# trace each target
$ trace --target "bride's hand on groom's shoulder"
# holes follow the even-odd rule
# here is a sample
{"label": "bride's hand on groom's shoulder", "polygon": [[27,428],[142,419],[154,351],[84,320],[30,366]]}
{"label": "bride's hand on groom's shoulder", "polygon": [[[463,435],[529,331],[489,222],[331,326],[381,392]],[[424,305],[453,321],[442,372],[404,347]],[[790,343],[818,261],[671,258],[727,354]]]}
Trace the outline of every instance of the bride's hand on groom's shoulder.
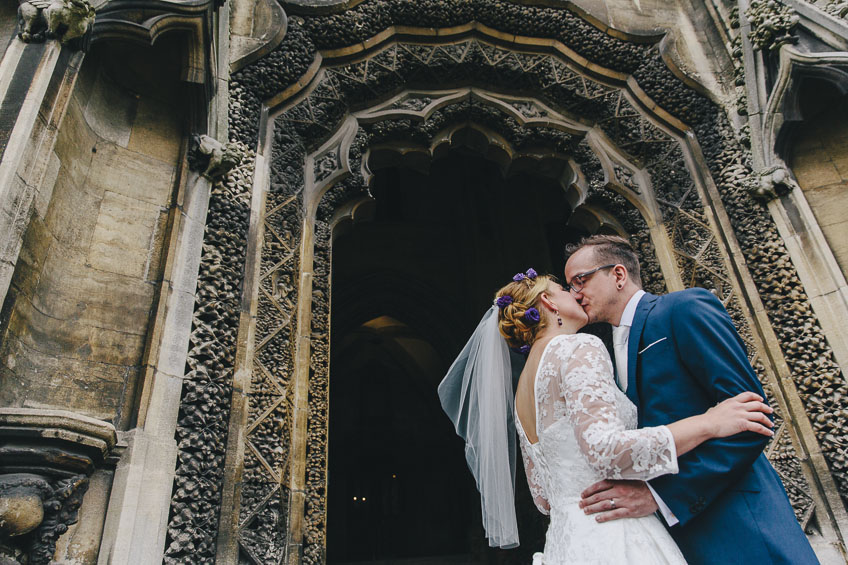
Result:
{"label": "bride's hand on groom's shoulder", "polygon": [[771,437],[775,434],[771,429],[774,425],[769,415],[774,410],[766,404],[761,396],[752,392],[743,392],[731,398],[726,399],[707,411],[702,417],[711,437],[720,438],[729,436],[748,431]]}

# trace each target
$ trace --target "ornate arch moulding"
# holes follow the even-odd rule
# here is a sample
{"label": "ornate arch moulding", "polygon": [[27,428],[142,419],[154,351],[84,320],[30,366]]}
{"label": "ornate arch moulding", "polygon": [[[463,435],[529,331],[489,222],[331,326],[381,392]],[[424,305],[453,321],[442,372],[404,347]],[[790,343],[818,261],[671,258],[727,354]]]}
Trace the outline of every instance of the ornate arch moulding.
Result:
{"label": "ornate arch moulding", "polygon": [[[531,102],[549,116],[527,116],[501,96],[479,92],[469,88],[432,101],[420,109],[394,109],[393,104],[404,99],[409,93],[402,93],[372,109],[348,116],[341,127],[315,152],[306,158],[303,208],[305,212],[301,253],[301,286],[300,290],[298,356],[309,355],[300,348],[309,348],[306,331],[311,310],[312,276],[306,277],[313,269],[311,237],[314,232],[313,219],[322,195],[333,185],[352,172],[345,158],[357,135],[356,117],[374,120],[403,116],[423,122],[437,109],[465,98],[474,98],[496,106],[525,126],[557,126],[563,130],[583,133],[603,165],[605,179],[619,179],[622,174],[616,167],[639,175],[638,167],[629,163],[625,152],[618,150],[598,129],[556,113],[537,100]],[[588,75],[612,88],[621,89],[629,101],[654,119],[656,124],[685,149],[690,170],[697,170],[697,145],[688,127],[647,97],[632,77],[605,69],[578,56],[555,41],[539,41],[528,39],[522,47],[525,53],[531,44],[551,49],[581,75]],[[648,220],[659,217],[656,200],[643,172],[637,191],[624,191],[625,197],[637,206]],[[366,54],[365,50],[389,43],[388,38],[345,52],[322,52],[323,63],[350,58],[351,54]],[[653,232],[656,248],[668,250],[663,263],[664,272],[676,265],[666,234]],[[310,88],[304,88],[290,104],[278,99],[273,102],[282,104],[271,110],[271,115],[278,116],[308,96]],[[462,37],[476,30],[476,23],[435,35],[438,39]],[[294,380],[306,383],[305,365],[300,365]],[[317,72],[309,84],[315,85],[322,80],[323,72]],[[705,190],[704,179],[695,173],[694,180]],[[665,276],[669,282],[680,280],[678,276]],[[302,437],[303,432],[294,432],[293,438]],[[566,59],[568,55],[574,55],[578,62]],[[293,426],[303,429],[305,421]],[[521,38],[512,37],[514,45]],[[305,392],[300,392],[300,399],[305,398]],[[493,31],[483,25],[483,31]],[[292,490],[298,490],[296,481]],[[304,446],[295,450],[302,452]]]}
{"label": "ornate arch moulding", "polygon": [[[285,332],[290,332],[286,342],[291,350],[291,370],[281,362],[275,369],[289,391],[284,398],[292,410],[286,409],[283,436],[291,440],[283,441],[282,475],[290,492],[281,501],[288,512],[283,559],[289,563],[301,556],[310,563],[322,560],[323,537],[321,508],[326,493],[326,439],[319,428],[326,423],[326,399],[318,388],[327,375],[329,334],[322,329],[329,323],[328,248],[330,239],[329,226],[362,210],[369,197],[360,195],[351,200],[332,200],[336,186],[344,194],[344,185],[352,179],[369,179],[368,150],[376,150],[358,135],[357,119],[389,120],[395,110],[390,102],[402,100],[404,96],[437,92],[410,90],[406,82],[381,98],[369,109],[350,109],[349,104],[327,124],[320,136],[307,131],[310,150],[274,155],[274,128],[285,127],[268,117],[277,118],[309,97],[327,74],[323,67],[336,68],[370,58],[392,44],[406,42],[420,46],[452,44],[468,38],[494,45],[520,56],[537,54],[554,57],[586,80],[622,92],[622,104],[629,103],[680,150],[669,158],[691,177],[692,187],[651,186],[652,178],[623,151],[619,151],[601,132],[591,133],[594,125],[563,115],[563,128],[585,132],[585,140],[600,163],[602,184],[610,183],[630,202],[649,202],[665,213],[679,213],[687,231],[704,234],[690,250],[660,244],[656,250],[667,249],[668,257],[663,262],[683,271],[676,261],[703,260],[709,264],[722,298],[727,301],[734,319],[745,327],[745,339],[761,353],[764,375],[786,417],[781,430],[781,448],[792,458],[803,458],[796,468],[799,481],[809,480],[814,492],[804,495],[815,503],[804,508],[825,508],[834,502],[821,493],[815,473],[827,472],[826,466],[813,467],[807,460],[808,453],[822,451],[812,435],[813,443],[799,441],[797,426],[809,425],[790,375],[756,287],[746,277],[745,256],[740,249],[712,175],[719,175],[701,152],[694,130],[646,95],[633,76],[608,69],[590,61],[556,40],[519,36],[494,30],[475,21],[452,28],[435,29],[391,26],[352,46],[315,52],[310,67],[298,77],[288,77],[284,91],[265,98],[261,108],[255,189],[261,186],[269,200],[267,217],[261,210],[252,210],[251,233],[263,230],[275,237],[283,228],[291,232],[287,241],[270,239],[268,264],[259,264],[265,252],[257,248],[248,259],[263,280],[286,281],[292,314],[278,329],[262,328],[257,351]],[[494,106],[527,129],[543,118],[526,115],[507,102],[507,96],[464,85],[467,90],[455,89],[456,101],[465,97]],[[283,262],[274,263],[278,247],[296,255],[284,274],[275,280],[269,273]],[[283,181],[272,179],[271,161],[279,157],[298,171],[287,170]],[[433,100],[412,111],[418,113],[417,121],[405,116],[414,126],[439,110]],[[323,197],[327,197],[332,217],[315,220]],[[255,318],[257,301],[268,294],[260,281],[252,291],[257,298],[251,308]],[[585,206],[585,213],[599,222],[606,221],[594,206]],[[434,136],[442,143],[452,142],[454,132],[447,129]],[[578,178],[568,186],[587,187],[578,166],[571,167]],[[237,527],[238,544],[247,543],[240,537],[249,527],[246,520]],[[698,204],[687,210],[681,203],[693,195]],[[431,154],[438,144],[409,149]],[[686,239],[687,235],[660,233],[663,238]],[[504,151],[510,151],[501,139],[489,138]],[[664,190],[662,203],[652,191]],[[731,139],[726,130],[716,134],[723,139]],[[546,103],[533,99],[537,111]],[[663,182],[669,184],[675,175],[665,175]],[[289,351],[284,348],[283,362],[288,363]],[[695,279],[693,272],[687,271],[690,285]],[[717,160],[715,147],[709,159]],[[784,394],[797,399],[787,403]],[[256,132],[253,124],[243,131]],[[263,369],[258,379],[269,376]],[[224,536],[219,537],[219,556]],[[256,109],[251,106],[244,111],[250,114]],[[268,189],[276,183],[276,193]],[[790,441],[787,430],[794,430]],[[637,190],[623,189],[629,184]]]}
{"label": "ornate arch moulding", "polygon": [[[607,68],[589,60],[556,39],[526,37],[499,31],[477,21],[449,28],[426,28],[398,25],[392,25],[365,41],[342,48],[321,50],[303,77],[280,93],[264,102],[271,116],[275,117],[299,101],[301,91],[314,82],[321,67],[338,65],[354,59],[365,58],[389,44],[404,41],[431,43],[446,43],[471,37],[491,42],[501,47],[517,48],[523,52],[541,54],[554,54],[559,56],[576,72],[593,78],[602,83],[615,87],[625,87],[635,103],[655,119],[680,134],[689,130],[689,126],[659,105],[647,95],[632,75]],[[687,77],[664,57],[665,61],[677,77],[703,94],[708,94],[706,90]],[[641,37],[642,41],[649,42],[656,38]]]}
{"label": "ornate arch moulding", "polygon": [[[339,179],[339,174],[350,173],[349,164],[336,156],[334,161],[328,160],[331,155],[346,156],[356,132],[356,124],[368,124],[386,120],[408,119],[418,122],[426,122],[436,111],[462,102],[475,100],[497,109],[526,128],[545,127],[584,137],[603,166],[604,181],[622,187],[619,193],[632,203],[648,221],[649,226],[654,226],[661,221],[661,214],[656,204],[649,176],[596,125],[588,126],[564,115],[537,99],[500,94],[473,87],[451,90],[410,90],[402,92],[371,108],[353,113],[336,132],[343,132],[344,141],[334,141],[338,133],[320,149],[308,157],[305,169],[306,186],[310,188],[310,182],[320,181],[317,191],[305,194],[305,209],[315,210],[325,191]],[[450,144],[456,131],[463,127],[471,127],[489,137],[490,144],[499,148],[510,163],[520,156],[538,160],[556,156],[550,153],[521,151],[516,149],[506,140],[483,126],[470,122],[455,124],[435,135],[430,147],[409,146],[385,148],[379,145],[369,147],[363,162],[365,179],[370,179],[372,167],[367,166],[372,155],[379,150],[407,153],[419,150],[432,158],[443,144]],[[560,179],[570,204],[576,208],[585,202],[589,188],[578,164],[569,156],[557,156],[568,161],[568,177]],[[340,164],[339,170],[330,176],[318,174],[319,169],[325,168],[330,161]],[[420,107],[406,107],[405,103],[416,100],[423,100]],[[498,162],[504,174],[507,170],[507,161]]]}
{"label": "ornate arch moulding", "polygon": [[[291,378],[295,407],[308,403],[311,376],[315,363],[310,361],[314,329],[315,255],[319,237],[316,216],[323,197],[337,184],[358,173],[366,180],[371,178],[370,153],[379,147],[368,146],[358,163],[350,156],[361,124],[402,119],[424,124],[438,110],[473,101],[495,108],[527,129],[544,127],[581,135],[600,164],[604,186],[611,187],[635,207],[647,223],[665,280],[672,289],[683,288],[679,267],[654,196],[648,173],[641,168],[597,126],[575,121],[537,99],[516,97],[471,87],[445,91],[404,91],[370,108],[347,114],[337,129],[319,147],[304,157],[302,202],[303,216],[299,249],[300,269],[297,311],[297,325],[294,338],[295,356],[299,361]],[[307,502],[300,496],[308,490],[301,461],[307,449],[306,439],[309,435],[307,419],[315,415],[315,411],[295,408],[292,422],[292,449],[290,521],[294,529],[303,527]],[[627,233],[620,222],[610,214],[590,206],[580,207],[586,198],[586,182],[574,160],[567,188],[583,217],[583,225],[609,226],[619,233]],[[422,150],[431,157],[439,146],[451,142],[458,128],[473,127],[480,131],[487,129],[470,122],[460,122],[434,134],[432,144],[422,148],[402,147],[398,151]],[[341,210],[335,209],[330,226],[349,215],[367,199],[342,203]],[[486,137],[507,154],[522,155],[496,134]],[[666,126],[659,127],[679,144],[683,141]],[[426,100],[417,107],[404,107],[405,103],[417,98]],[[274,112],[274,118],[281,115],[294,104],[286,104]],[[295,103],[303,100],[312,88],[307,88],[298,93]],[[289,539],[302,539],[302,531],[288,531]],[[323,79],[324,73],[319,71],[312,82],[312,87]],[[272,147],[270,127],[265,147]],[[270,119],[264,122],[269,125],[275,122]],[[299,551],[291,546],[287,551]]]}
{"label": "ornate arch moulding", "polygon": [[[651,233],[664,278],[671,289],[684,288],[674,253],[669,250],[668,238],[648,173],[637,165],[596,125],[589,126],[569,118],[537,99],[500,94],[472,87],[442,91],[405,91],[374,107],[351,114],[325,144],[307,157],[304,170],[305,187],[303,204],[307,220],[312,222],[324,193],[342,178],[353,173],[348,155],[358,129],[357,123],[373,123],[385,120],[409,119],[424,123],[438,110],[473,99],[495,108],[525,127],[546,127],[583,136],[602,166],[604,183],[631,203],[644,218]],[[408,155],[417,152],[432,160],[440,147],[452,144],[456,133],[468,127],[486,136],[489,147],[496,147],[505,158],[500,163],[502,174],[519,156],[540,161],[546,158],[561,159],[566,172],[559,180],[566,194],[566,199],[576,213],[569,225],[578,225],[583,219],[583,226],[593,233],[601,226],[608,226],[624,236],[627,232],[618,220],[608,212],[584,204],[588,195],[589,187],[579,165],[572,157],[545,152],[523,152],[516,150],[504,137],[470,121],[452,125],[435,135],[430,147],[370,146],[362,159],[361,174],[369,183],[375,166],[371,162],[381,151]],[[415,107],[406,107],[405,102],[424,100]]]}

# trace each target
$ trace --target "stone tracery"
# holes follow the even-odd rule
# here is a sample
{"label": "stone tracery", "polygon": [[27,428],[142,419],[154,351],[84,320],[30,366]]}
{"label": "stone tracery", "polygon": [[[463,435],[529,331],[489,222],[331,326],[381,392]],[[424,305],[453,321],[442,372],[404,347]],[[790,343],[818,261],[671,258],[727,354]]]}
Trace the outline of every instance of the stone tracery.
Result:
{"label": "stone tracery", "polygon": [[[716,291],[728,307],[752,352],[758,349],[727,266],[712,217],[690,172],[692,166],[679,142],[643,116],[644,111],[632,105],[620,88],[596,82],[570,69],[556,55],[523,53],[472,40],[445,45],[393,44],[357,63],[324,68],[307,97],[282,113],[276,122],[270,190],[267,197],[253,386],[249,435],[270,425],[280,439],[266,444],[277,454],[263,456],[251,442],[246,452],[240,540],[245,551],[261,562],[260,547],[269,548],[268,558],[281,555],[286,529],[277,515],[291,509],[287,490],[295,399],[291,385],[296,353],[293,334],[297,322],[299,250],[303,209],[303,172],[298,165],[341,125],[350,108],[397,91],[400,86],[450,84],[460,76],[497,88],[502,85],[537,94],[541,100],[594,123],[648,175],[683,285],[703,285]],[[751,169],[726,120],[710,102],[675,79],[653,46],[616,40],[589,26],[584,35],[598,50],[593,55],[609,69],[632,74],[641,89],[671,113],[664,118],[692,124],[709,168],[716,181],[761,294],[781,339],[783,350],[832,467],[842,469],[845,463],[840,446],[827,442],[828,415],[840,410],[807,390],[824,375],[834,391],[845,383],[829,359],[826,344],[809,309],[801,307],[802,324],[772,302],[787,280],[803,305],[805,301],[790,261],[766,214],[743,189]],[[392,140],[393,134],[422,144],[447,123],[435,112],[421,123],[382,121],[359,128],[350,142],[348,177],[335,184],[318,205],[313,248],[309,417],[306,427],[306,520],[302,550],[305,562],[322,562],[326,472],[326,392],[328,364],[330,224],[333,211],[342,203],[368,191],[361,160],[370,142]],[[234,78],[231,134],[247,143],[256,137],[260,104],[313,68],[315,47],[330,50],[363,41],[392,25],[422,22],[400,2],[364,2],[349,12],[325,18],[308,18],[292,28],[281,46],[260,64],[246,69]],[[572,18],[588,26],[572,13],[496,2],[499,28],[529,25],[528,9],[541,23],[527,35],[557,38],[581,55],[581,40],[563,31]],[[785,480],[800,520],[808,521],[813,508],[808,485],[797,480],[800,466],[787,430],[782,428],[769,453]],[[341,153],[328,152],[315,161],[312,177],[319,183],[330,181],[343,172]],[[465,10],[440,10],[434,28],[486,20],[476,11],[479,3],[468,3]],[[590,179],[589,201],[606,206],[622,206],[623,197],[605,190],[598,168]],[[392,108],[421,112],[432,104],[433,96],[399,98]],[[579,150],[581,145],[560,130],[543,141],[569,154]],[[641,235],[640,245],[651,246],[650,238],[633,213],[621,210],[626,228]],[[515,144],[546,137],[536,128],[514,128],[507,137]],[[545,117],[544,110],[523,104],[512,107],[526,118]],[[755,352],[752,358],[762,379],[769,384],[768,371]],[[796,339],[815,347],[815,363],[795,344]],[[768,272],[776,261],[783,278],[779,283]],[[620,184],[630,184],[628,173],[612,174]],[[278,517],[270,522],[259,518],[264,512]],[[272,400],[275,408],[267,408],[262,399]],[[289,549],[301,542],[288,540]],[[268,463],[277,456],[278,466]]]}

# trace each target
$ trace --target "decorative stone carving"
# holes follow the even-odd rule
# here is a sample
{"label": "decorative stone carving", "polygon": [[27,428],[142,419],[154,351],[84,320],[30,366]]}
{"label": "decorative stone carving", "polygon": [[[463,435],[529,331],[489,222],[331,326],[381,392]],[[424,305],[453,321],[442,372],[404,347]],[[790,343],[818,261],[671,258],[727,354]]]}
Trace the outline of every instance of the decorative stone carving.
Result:
{"label": "decorative stone carving", "polygon": [[30,474],[10,474],[0,477],[0,537],[4,539],[24,535],[36,529],[42,522],[44,518],[43,500],[47,499],[52,490],[47,482],[39,476]]}
{"label": "decorative stone carving", "polygon": [[799,18],[794,9],[784,5],[776,0],[752,0],[746,14],[751,26],[751,31],[749,37],[755,50],[777,50],[784,44],[797,42],[797,38],[791,34],[793,28],[798,24]]}
{"label": "decorative stone carving", "polygon": [[547,111],[543,108],[540,107],[532,101],[516,101],[511,105],[525,118],[541,118],[547,116]]}
{"label": "decorative stone carving", "polygon": [[297,329],[298,269],[302,221],[305,150],[298,139],[278,123],[275,129],[270,185],[266,200],[254,355],[241,495],[238,536],[240,550],[252,563],[278,562],[286,546],[286,534],[289,529],[289,471],[291,452],[293,390],[290,385],[295,369],[295,345],[293,337]]}
{"label": "decorative stone carving", "polygon": [[[514,50],[482,41],[479,36],[440,45],[424,44],[438,39],[373,46],[365,59],[324,68],[318,83],[294,106],[284,111],[276,121],[262,258],[253,385],[260,392],[252,397],[238,536],[245,561],[259,563],[278,559],[288,526],[286,513],[292,402],[289,379],[294,369],[292,332],[297,289],[304,159],[334,132],[352,107],[367,107],[369,101],[389,98],[405,87],[452,87],[463,81],[497,90],[532,94],[548,106],[597,124],[651,179],[684,283],[709,287],[724,301],[752,354],[752,362],[764,382],[765,372],[703,202],[687,166],[682,146],[633,107],[619,89],[575,72],[559,55]],[[662,60],[656,45],[612,38],[569,11],[496,0],[367,0],[333,15],[293,18],[284,42],[268,56],[234,74],[231,79],[230,136],[251,147],[256,144],[261,104],[302,79],[322,48],[326,62],[332,50],[361,44],[394,26],[451,27],[475,21],[504,34],[554,39],[595,64],[632,76],[647,96],[676,118],[692,127],[730,215],[753,279],[767,307],[795,382],[835,476],[846,476],[846,450],[840,444],[842,419],[831,414],[848,414],[842,375],[838,371],[768,212],[754,201],[743,186],[751,171],[745,145],[716,105],[675,77]],[[291,543],[303,545],[303,562],[312,563],[323,560],[325,473],[325,346],[329,235],[322,226],[336,206],[361,190],[355,174],[329,189],[319,208],[315,230],[314,303],[307,456],[305,538]],[[784,427],[768,451],[789,492],[803,526],[815,513],[801,467]],[[363,129],[371,143],[398,141],[424,143],[451,121],[458,109],[446,108],[418,124],[408,120],[376,122]],[[513,144],[555,146],[545,131],[499,129]],[[583,158],[581,164],[598,200],[604,196],[591,163]],[[234,252],[224,240],[207,242],[204,253],[228,256]],[[578,152],[583,147],[581,139],[563,133],[558,145]],[[461,110],[491,124],[491,109],[470,106]],[[198,298],[198,308],[214,308],[216,293]],[[196,358],[196,366],[215,366],[208,355]],[[631,221],[634,230],[645,243],[648,233]],[[199,474],[187,465],[183,471],[186,477]],[[789,305],[780,299],[789,293],[795,298]],[[848,493],[848,482],[839,481],[842,494]],[[766,17],[764,31],[776,25]],[[616,202],[597,200],[608,209]],[[176,541],[186,528],[173,530]]]}
{"label": "decorative stone carving", "polygon": [[825,7],[825,9],[828,13],[840,18],[844,18],[848,17],[848,1],[843,0],[829,2]]}
{"label": "decorative stone carving", "polygon": [[791,173],[783,165],[777,165],[758,172],[754,172],[745,182],[745,186],[749,193],[756,199],[762,201],[768,201],[788,193],[798,185],[791,177]]}
{"label": "decorative stone carving", "polygon": [[417,112],[422,110],[428,106],[433,100],[429,97],[408,96],[401,99],[391,106],[392,108],[396,109],[409,110]]}
{"label": "decorative stone carving", "polygon": [[176,432],[178,455],[164,560],[165,565],[214,563],[232,387],[244,265],[246,253],[254,159],[247,147],[231,142],[231,152],[248,156],[226,174],[217,178],[211,190],[205,237],[198,278],[193,323],[190,337],[187,365]]}
{"label": "decorative stone carving", "polygon": [[[748,180],[752,177],[750,153],[742,149],[727,120],[720,115],[717,124],[696,124],[695,129],[711,171],[721,191],[721,195],[753,279],[763,301],[767,315],[777,335],[794,383],[841,495],[848,496],[848,450],[843,439],[848,420],[848,387],[822,332],[787,250],[768,211],[750,196]],[[792,476],[791,470],[774,464],[781,476]],[[805,509],[796,508],[796,514],[805,516]]]}
{"label": "decorative stone carving", "polygon": [[314,177],[316,182],[321,182],[327,179],[335,172],[341,168],[341,159],[337,152],[331,151],[315,161],[314,168]]}
{"label": "decorative stone carving", "polygon": [[190,168],[199,172],[205,177],[213,182],[223,176],[240,163],[244,153],[236,144],[229,143],[223,144],[217,140],[207,135],[192,135],[191,140],[191,145],[188,158]]}
{"label": "decorative stone carving", "polygon": [[88,486],[88,476],[116,445],[117,440],[114,427],[104,422],[61,411],[0,408],[0,564],[45,565],[52,562],[57,540],[77,519],[77,511]]}
{"label": "decorative stone carving", "polygon": [[46,565],[52,562],[57,540],[77,519],[77,512],[81,504],[82,498],[88,487],[88,479],[82,474],[63,479],[49,481],[42,476],[30,474],[11,474],[0,476],[0,560],[5,559],[7,564]]}
{"label": "decorative stone carving", "polygon": [[60,39],[64,45],[78,39],[77,43],[84,45],[95,18],[95,12],[88,0],[26,0],[20,4],[18,9],[19,29],[18,36],[25,42],[40,42],[46,39]]}
{"label": "decorative stone carving", "polygon": [[633,171],[626,167],[616,164],[614,165],[615,181],[616,182],[636,194],[642,194],[638,184],[635,180]]}

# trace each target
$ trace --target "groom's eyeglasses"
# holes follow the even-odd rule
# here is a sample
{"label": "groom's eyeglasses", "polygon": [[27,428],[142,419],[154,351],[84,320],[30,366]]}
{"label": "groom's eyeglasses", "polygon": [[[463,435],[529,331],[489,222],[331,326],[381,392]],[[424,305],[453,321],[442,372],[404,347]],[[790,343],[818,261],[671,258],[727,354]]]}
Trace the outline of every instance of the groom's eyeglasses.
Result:
{"label": "groom's eyeglasses", "polygon": [[596,268],[581,274],[575,275],[572,279],[571,283],[567,285],[566,289],[571,292],[578,293],[583,289],[587,278],[599,271],[605,269],[614,267],[618,264],[608,264]]}

